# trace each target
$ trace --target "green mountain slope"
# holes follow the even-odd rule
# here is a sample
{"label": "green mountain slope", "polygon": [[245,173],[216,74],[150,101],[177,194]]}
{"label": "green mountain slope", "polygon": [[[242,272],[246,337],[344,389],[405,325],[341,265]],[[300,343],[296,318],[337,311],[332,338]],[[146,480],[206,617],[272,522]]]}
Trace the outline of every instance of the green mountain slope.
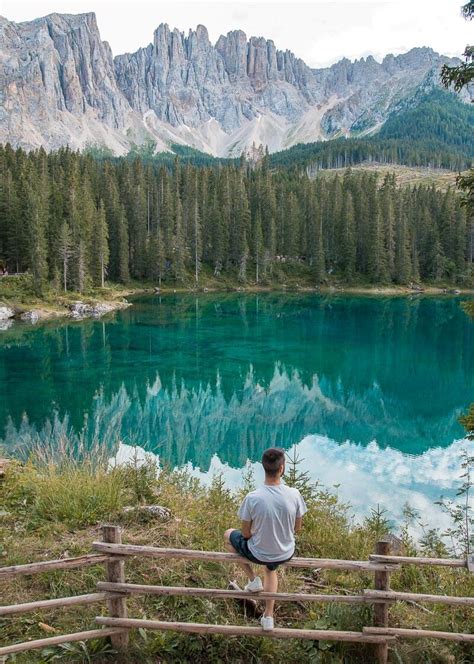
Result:
{"label": "green mountain slope", "polygon": [[272,165],[278,167],[311,167],[315,169],[342,168],[364,162],[376,161],[385,164],[395,163],[411,166],[426,166],[451,169],[456,171],[468,168],[474,157],[474,105],[464,103],[454,94],[436,88],[430,92],[419,95],[391,115],[378,133],[374,136],[363,138],[338,139],[307,144],[299,144],[287,150],[272,154],[270,160]]}
{"label": "green mountain slope", "polygon": [[464,103],[454,94],[437,88],[422,96],[416,106],[407,108],[400,112],[392,114],[387,120],[377,135],[381,138],[390,139],[409,139],[427,141],[439,141],[468,156],[474,156],[474,105]]}

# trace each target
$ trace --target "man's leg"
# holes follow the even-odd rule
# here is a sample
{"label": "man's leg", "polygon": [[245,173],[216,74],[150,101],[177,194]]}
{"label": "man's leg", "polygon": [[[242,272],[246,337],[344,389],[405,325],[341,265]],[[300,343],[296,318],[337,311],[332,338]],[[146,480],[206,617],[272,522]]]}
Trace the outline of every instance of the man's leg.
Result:
{"label": "man's leg", "polygon": [[[264,592],[269,592],[273,593],[277,592],[278,588],[278,577],[277,570],[269,570],[265,565],[264,570]],[[273,617],[274,608],[275,600],[265,600],[265,611],[264,615],[267,617]]]}
{"label": "man's leg", "polygon": [[[237,564],[245,571],[249,578],[252,582],[256,577],[256,576],[250,563],[242,562],[239,561]],[[228,551],[232,553],[238,553],[232,545],[230,541],[230,534],[236,529],[227,529],[224,534],[225,541],[225,545]]]}

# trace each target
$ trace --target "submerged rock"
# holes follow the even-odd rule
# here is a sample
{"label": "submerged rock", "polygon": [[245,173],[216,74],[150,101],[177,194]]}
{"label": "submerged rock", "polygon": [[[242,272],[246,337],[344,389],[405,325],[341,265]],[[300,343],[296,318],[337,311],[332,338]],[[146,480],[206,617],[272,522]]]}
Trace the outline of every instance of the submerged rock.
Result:
{"label": "submerged rock", "polygon": [[11,319],[0,319],[0,331],[5,331],[12,327],[13,323],[13,319],[9,318]]}

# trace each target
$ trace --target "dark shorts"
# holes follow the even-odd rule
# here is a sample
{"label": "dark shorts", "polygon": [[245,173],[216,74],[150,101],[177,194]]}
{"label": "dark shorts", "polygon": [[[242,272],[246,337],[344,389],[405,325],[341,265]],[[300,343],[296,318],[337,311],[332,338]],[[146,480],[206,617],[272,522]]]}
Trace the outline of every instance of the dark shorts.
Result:
{"label": "dark shorts", "polygon": [[266,562],[258,560],[251,552],[248,546],[248,540],[244,538],[240,530],[233,530],[230,534],[229,540],[233,547],[239,554],[251,562],[260,565],[264,565],[271,571],[275,570],[282,564],[291,560],[294,554],[287,559],[276,562]]}

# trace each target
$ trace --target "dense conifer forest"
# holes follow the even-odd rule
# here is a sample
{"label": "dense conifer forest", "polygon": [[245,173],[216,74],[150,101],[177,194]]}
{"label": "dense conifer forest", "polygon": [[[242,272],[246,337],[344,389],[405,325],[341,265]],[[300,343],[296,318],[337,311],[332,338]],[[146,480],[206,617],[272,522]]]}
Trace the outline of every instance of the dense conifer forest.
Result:
{"label": "dense conifer forest", "polygon": [[269,283],[280,272],[295,264],[306,266],[315,285],[323,283],[331,275],[349,283],[360,278],[376,283],[406,283],[419,280],[471,284],[472,274],[474,232],[459,197],[452,189],[443,192],[431,187],[398,188],[393,175],[382,179],[373,173],[357,173],[311,178],[295,170],[271,170],[266,156],[253,165],[243,160],[234,164],[199,167],[176,160],[172,166],[138,159],[97,159],[65,149],[49,154],[41,150],[29,153],[6,146],[0,149],[1,172],[0,225],[0,260],[9,272],[31,271],[38,295],[48,283],[59,289],[81,291],[91,286],[103,286],[106,279],[125,283],[131,279],[173,284],[199,282],[203,265],[217,277],[229,273],[239,283]]}

